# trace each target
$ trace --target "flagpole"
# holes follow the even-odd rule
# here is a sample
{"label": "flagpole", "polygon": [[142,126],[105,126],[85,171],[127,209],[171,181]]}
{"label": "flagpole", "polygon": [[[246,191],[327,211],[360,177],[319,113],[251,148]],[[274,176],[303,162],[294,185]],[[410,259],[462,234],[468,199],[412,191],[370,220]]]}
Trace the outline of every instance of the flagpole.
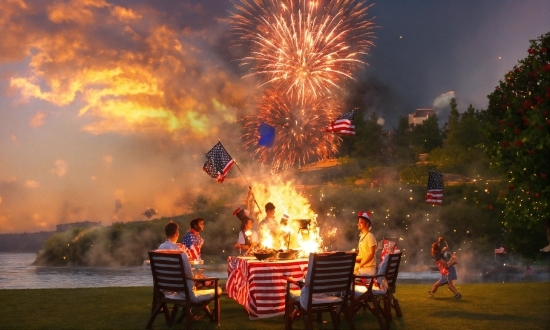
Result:
{"label": "flagpole", "polygon": [[[238,165],[238,164],[236,161],[235,164],[243,176],[248,185],[250,190],[252,190],[252,188],[248,180]],[[260,214],[262,213],[261,209],[256,199],[254,197],[254,201],[257,207]]]}

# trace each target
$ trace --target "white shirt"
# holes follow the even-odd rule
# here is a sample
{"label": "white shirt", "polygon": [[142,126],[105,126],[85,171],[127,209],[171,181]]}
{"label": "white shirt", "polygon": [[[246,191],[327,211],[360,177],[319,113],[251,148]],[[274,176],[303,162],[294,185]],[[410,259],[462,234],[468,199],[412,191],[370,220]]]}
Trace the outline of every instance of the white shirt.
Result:
{"label": "white shirt", "polygon": [[[259,241],[257,232],[253,230],[249,230],[251,231],[250,239],[250,243],[256,243]],[[238,240],[238,244],[246,244],[245,241],[245,236],[242,230],[241,232],[240,230]]]}

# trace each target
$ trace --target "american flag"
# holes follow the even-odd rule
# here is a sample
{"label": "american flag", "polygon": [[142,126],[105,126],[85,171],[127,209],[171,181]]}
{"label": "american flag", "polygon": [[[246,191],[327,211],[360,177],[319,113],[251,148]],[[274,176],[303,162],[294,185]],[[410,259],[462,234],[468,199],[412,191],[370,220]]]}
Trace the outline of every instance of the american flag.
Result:
{"label": "american flag", "polygon": [[427,189],[426,197],[425,199],[426,203],[435,204],[442,204],[443,192],[444,187],[443,182],[443,174],[432,171],[429,171],[429,175]]}
{"label": "american flag", "polygon": [[343,114],[334,121],[326,129],[327,132],[330,132],[345,135],[355,135],[355,127],[353,121],[354,116],[357,110],[353,109]]}
{"label": "american flag", "polygon": [[223,182],[228,172],[231,167],[235,162],[227,152],[221,143],[222,142],[218,142],[210,151],[206,153],[206,160],[203,166],[203,170],[213,178],[219,182]]}
{"label": "american flag", "polygon": [[190,260],[200,260],[200,249],[198,246],[194,245],[193,244],[190,248],[189,250],[188,248],[189,254],[187,254],[191,256]]}

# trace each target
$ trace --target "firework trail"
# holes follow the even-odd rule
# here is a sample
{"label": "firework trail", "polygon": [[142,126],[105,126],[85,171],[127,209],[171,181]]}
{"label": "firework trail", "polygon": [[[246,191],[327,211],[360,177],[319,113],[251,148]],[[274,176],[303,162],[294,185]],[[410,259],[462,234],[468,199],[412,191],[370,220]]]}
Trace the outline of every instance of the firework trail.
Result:
{"label": "firework trail", "polygon": [[366,16],[371,5],[366,5],[364,0],[233,0],[234,10],[231,17],[232,29],[237,36],[237,45],[250,50],[249,55],[241,59],[241,64],[250,67],[251,76],[256,75],[261,76],[265,85],[281,88],[288,94],[296,94],[299,101],[304,102],[306,97],[317,97],[329,94],[331,89],[339,87],[344,79],[353,79],[352,75],[355,70],[366,64],[362,59],[372,46],[374,22]]}
{"label": "firework trail", "polygon": [[[252,150],[252,156],[264,163],[270,163],[273,171],[283,170],[291,167],[296,164],[304,165],[309,161],[330,158],[335,154],[342,139],[334,134],[326,134],[325,129],[339,112],[338,107],[333,99],[329,97],[306,97],[299,103],[296,95],[289,95],[283,90],[272,89],[265,92],[259,104],[259,114],[245,118],[244,133],[245,146],[248,150]],[[259,134],[257,130],[261,122],[274,126],[276,131],[274,146],[270,148],[258,146]]]}

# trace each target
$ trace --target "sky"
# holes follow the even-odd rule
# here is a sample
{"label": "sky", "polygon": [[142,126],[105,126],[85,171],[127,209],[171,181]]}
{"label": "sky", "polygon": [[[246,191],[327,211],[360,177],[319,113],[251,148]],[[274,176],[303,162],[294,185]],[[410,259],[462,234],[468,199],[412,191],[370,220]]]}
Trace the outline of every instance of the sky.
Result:
{"label": "sky", "polygon": [[[232,47],[229,19],[234,4],[224,0],[185,0],[127,1],[94,0],[46,1],[0,0],[0,190],[0,233],[11,233],[55,230],[55,224],[79,221],[100,221],[104,224],[145,219],[144,211],[152,207],[162,216],[178,215],[186,211],[199,194],[219,189],[219,185],[201,170],[205,153],[220,139],[230,151],[240,150],[241,117],[254,111],[250,104],[258,90],[257,82],[242,77],[246,74],[238,63],[239,51]],[[488,96],[508,70],[526,56],[530,40],[550,31],[550,2],[543,0],[467,0],[425,1],[381,0],[368,9],[376,25],[374,46],[364,60],[369,64],[357,74],[357,81],[365,86],[363,96],[369,112],[376,112],[388,130],[397,126],[398,118],[419,108],[434,107],[443,114],[451,97],[456,97],[459,109],[464,111],[470,103],[477,109],[486,109]]]}

